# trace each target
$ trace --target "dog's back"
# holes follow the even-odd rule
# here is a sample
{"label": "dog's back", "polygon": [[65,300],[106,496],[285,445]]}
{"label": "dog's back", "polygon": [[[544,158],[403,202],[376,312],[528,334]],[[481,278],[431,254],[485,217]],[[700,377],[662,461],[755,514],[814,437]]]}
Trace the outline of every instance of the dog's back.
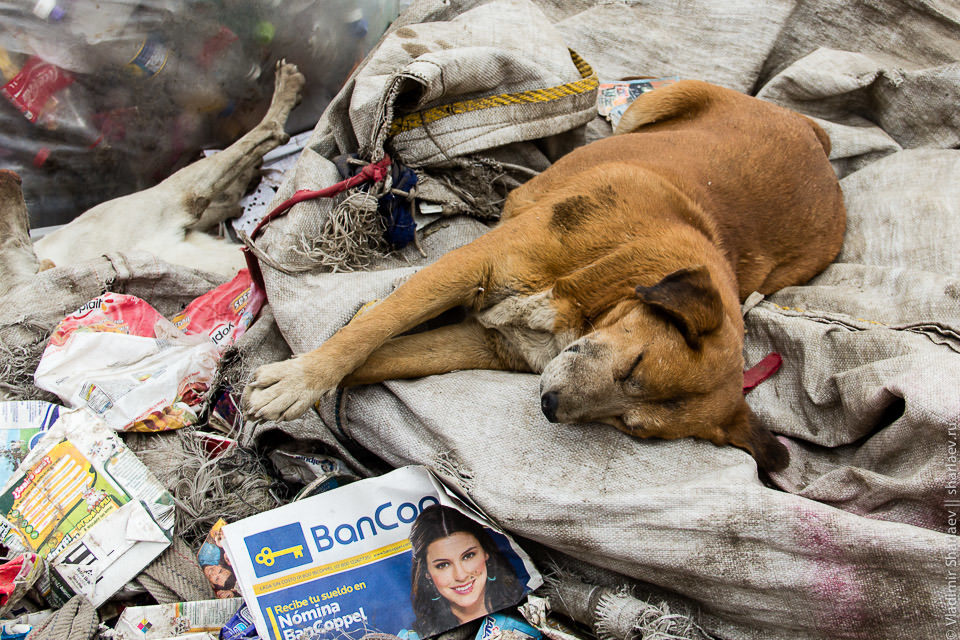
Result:
{"label": "dog's back", "polygon": [[693,201],[710,221],[736,275],[741,298],[756,290],[766,294],[788,285],[803,283],[827,266],[840,250],[845,226],[845,209],[836,177],[828,160],[829,139],[813,121],[801,115],[735,91],[688,79],[639,97],[624,114],[616,135],[582,148],[559,160],[551,170],[551,177],[536,186],[540,192],[554,188],[568,176],[609,163],[636,165],[665,178]]}

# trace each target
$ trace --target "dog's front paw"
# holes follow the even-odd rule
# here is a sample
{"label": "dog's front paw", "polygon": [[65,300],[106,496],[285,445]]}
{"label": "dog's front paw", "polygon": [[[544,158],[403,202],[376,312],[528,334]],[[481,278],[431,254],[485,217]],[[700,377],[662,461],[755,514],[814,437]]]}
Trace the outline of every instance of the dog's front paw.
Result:
{"label": "dog's front paw", "polygon": [[255,372],[253,380],[244,390],[244,411],[248,418],[258,420],[293,420],[304,413],[326,394],[335,390],[340,380],[324,380],[322,376],[311,375],[304,358],[293,358],[285,361],[262,366]]}

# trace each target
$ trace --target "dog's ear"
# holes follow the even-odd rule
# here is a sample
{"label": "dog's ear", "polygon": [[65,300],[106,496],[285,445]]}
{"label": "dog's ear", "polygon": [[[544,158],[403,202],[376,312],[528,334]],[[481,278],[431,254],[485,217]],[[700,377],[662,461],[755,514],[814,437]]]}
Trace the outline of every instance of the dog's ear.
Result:
{"label": "dog's ear", "polygon": [[786,447],[769,431],[761,425],[758,419],[745,401],[741,399],[732,419],[723,429],[727,439],[727,443],[745,450],[753,456],[759,468],[768,472],[780,471],[789,464],[789,453]]}
{"label": "dog's ear", "polygon": [[723,321],[724,311],[720,294],[713,282],[706,267],[702,265],[676,271],[666,276],[656,284],[650,287],[636,286],[635,294],[645,303],[665,313],[678,328],[691,348],[699,349],[701,336],[719,327]]}

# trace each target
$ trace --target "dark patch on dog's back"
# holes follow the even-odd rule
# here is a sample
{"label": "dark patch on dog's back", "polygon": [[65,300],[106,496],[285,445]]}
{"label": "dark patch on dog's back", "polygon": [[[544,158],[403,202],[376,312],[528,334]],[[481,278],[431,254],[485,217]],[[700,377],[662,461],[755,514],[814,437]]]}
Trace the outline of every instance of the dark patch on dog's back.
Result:
{"label": "dark patch on dog's back", "polygon": [[558,203],[553,206],[553,214],[551,220],[551,224],[559,233],[566,233],[571,231],[581,225],[586,218],[590,216],[591,210],[595,206],[593,201],[588,196],[578,195],[566,199]]}
{"label": "dark patch on dog's back", "polygon": [[591,193],[598,206],[602,209],[609,209],[616,206],[618,199],[615,189],[609,185],[603,185]]}
{"label": "dark patch on dog's back", "polygon": [[579,195],[568,198],[554,205],[551,225],[558,233],[565,233],[573,231],[589,219],[598,215],[604,210],[609,209],[615,206],[617,199],[615,190],[607,184],[586,195]]}

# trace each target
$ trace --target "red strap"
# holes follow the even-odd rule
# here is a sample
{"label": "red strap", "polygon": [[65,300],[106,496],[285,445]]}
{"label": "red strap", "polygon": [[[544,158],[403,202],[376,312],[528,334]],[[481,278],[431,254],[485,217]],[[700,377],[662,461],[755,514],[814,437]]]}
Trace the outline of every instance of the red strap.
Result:
{"label": "red strap", "polygon": [[780,367],[782,363],[782,358],[777,352],[772,352],[751,368],[744,372],[743,393],[746,394],[762,382],[773,375]]}
{"label": "red strap", "polygon": [[[364,166],[358,174],[324,189],[316,190],[300,190],[272,210],[259,222],[250,235],[251,242],[269,222],[285,213],[296,204],[305,200],[335,196],[342,192],[367,182],[379,182],[385,179],[388,173],[391,162],[389,155],[385,155],[382,160]],[[241,247],[242,251],[253,282],[262,291],[266,294],[261,268],[255,255],[246,247]]]}
{"label": "red strap", "polygon": [[264,217],[250,235],[253,240],[269,222],[283,214],[297,203],[311,199],[333,197],[342,192],[369,181],[375,183],[385,179],[391,163],[390,157],[386,154],[382,160],[364,166],[358,174],[326,188],[318,190],[299,190],[291,197],[276,207]]}

